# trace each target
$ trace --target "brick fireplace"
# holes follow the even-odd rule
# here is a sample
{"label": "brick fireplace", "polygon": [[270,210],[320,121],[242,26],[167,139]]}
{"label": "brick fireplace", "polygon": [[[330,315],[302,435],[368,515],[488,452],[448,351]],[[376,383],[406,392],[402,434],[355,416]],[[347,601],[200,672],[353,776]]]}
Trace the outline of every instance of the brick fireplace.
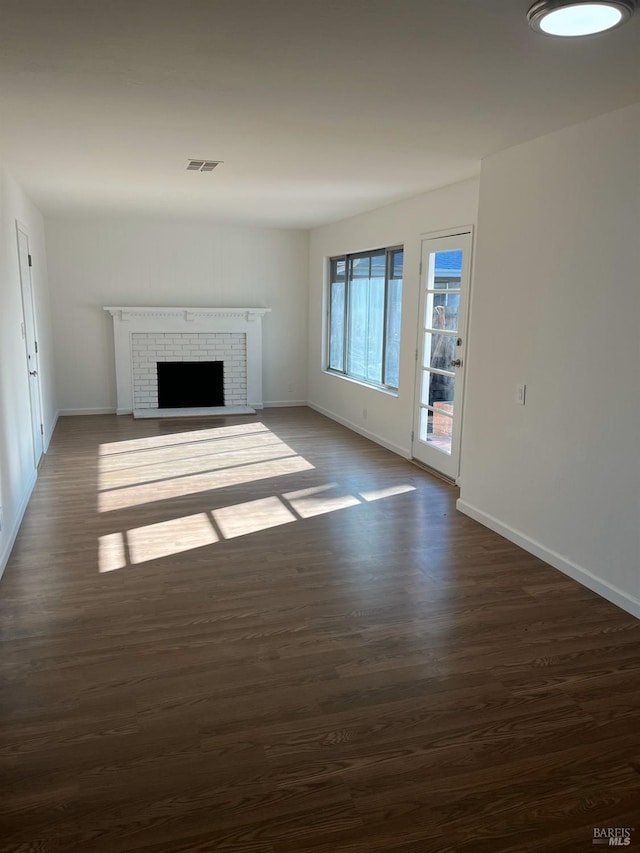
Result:
{"label": "brick fireplace", "polygon": [[[262,407],[262,317],[271,309],[259,308],[156,308],[111,306],[105,308],[113,317],[117,394],[117,413],[144,417],[175,416],[192,414],[249,413]],[[220,364],[223,377],[224,406],[203,405],[203,393],[194,394],[194,404],[167,408],[158,408],[158,381],[159,365],[182,362],[186,377],[190,365]],[[206,375],[203,371],[195,369],[195,375]]]}

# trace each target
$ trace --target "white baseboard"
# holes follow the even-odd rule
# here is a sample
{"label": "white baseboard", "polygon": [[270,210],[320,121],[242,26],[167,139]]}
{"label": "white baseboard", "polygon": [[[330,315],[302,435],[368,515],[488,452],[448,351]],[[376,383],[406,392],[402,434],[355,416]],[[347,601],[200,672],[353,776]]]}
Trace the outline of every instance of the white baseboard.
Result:
{"label": "white baseboard", "polygon": [[59,418],[60,412],[56,411],[55,415],[45,437],[44,444],[44,450],[46,454],[46,452],[49,446]]}
{"label": "white baseboard", "polygon": [[307,402],[308,407],[329,418],[370,440],[401,456],[406,459],[411,459],[411,453],[409,449],[398,446],[375,433],[365,429],[358,425],[312,402]]}
{"label": "white baseboard", "polygon": [[459,511],[482,524],[530,553],[536,556],[581,584],[640,620],[640,599],[599,578],[583,567],[571,561],[533,539],[459,498],[456,503],[456,507]]}
{"label": "white baseboard", "polygon": [[264,401],[264,408],[285,407],[305,407],[308,405],[306,400],[304,401],[300,400],[294,401],[289,400],[285,401]]}
{"label": "white baseboard", "polygon": [[28,504],[37,480],[37,471],[34,470],[31,476],[19,507],[18,512],[1,553],[0,554],[0,576],[1,578],[9,558],[18,533]]}
{"label": "white baseboard", "polygon": [[[59,416],[95,415],[115,414],[117,410],[113,407],[99,408],[69,409],[63,409],[59,411]],[[132,412],[129,409],[129,414]]]}

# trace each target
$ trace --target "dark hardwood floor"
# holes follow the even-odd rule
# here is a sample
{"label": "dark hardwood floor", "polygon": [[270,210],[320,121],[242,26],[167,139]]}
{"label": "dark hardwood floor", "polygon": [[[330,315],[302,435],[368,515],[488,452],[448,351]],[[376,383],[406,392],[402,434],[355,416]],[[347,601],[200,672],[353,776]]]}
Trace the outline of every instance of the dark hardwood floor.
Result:
{"label": "dark hardwood floor", "polygon": [[457,490],[308,409],[271,410],[249,418],[143,421],[107,416],[61,419],[0,588],[2,640],[0,851],[6,853],[194,853],[199,850],[262,853],[470,853],[486,851],[588,851],[594,827],[637,827],[630,850],[640,846],[640,622],[454,510]]}

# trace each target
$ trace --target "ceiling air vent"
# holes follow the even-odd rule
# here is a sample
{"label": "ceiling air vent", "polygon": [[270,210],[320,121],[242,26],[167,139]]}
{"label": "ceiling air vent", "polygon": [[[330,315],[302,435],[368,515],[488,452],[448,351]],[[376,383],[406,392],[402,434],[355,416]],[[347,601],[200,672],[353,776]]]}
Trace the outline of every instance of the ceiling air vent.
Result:
{"label": "ceiling air vent", "polygon": [[189,171],[212,172],[222,161],[218,161],[197,159],[189,159],[186,169]]}

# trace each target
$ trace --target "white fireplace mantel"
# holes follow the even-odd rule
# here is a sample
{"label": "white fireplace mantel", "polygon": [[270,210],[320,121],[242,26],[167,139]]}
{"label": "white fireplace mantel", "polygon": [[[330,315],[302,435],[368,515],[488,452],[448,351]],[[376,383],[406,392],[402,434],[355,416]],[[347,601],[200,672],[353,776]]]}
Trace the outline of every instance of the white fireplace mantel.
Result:
{"label": "white fireplace mantel", "polygon": [[153,307],[105,306],[104,310],[110,313],[113,319],[117,393],[117,414],[130,414],[133,410],[133,380],[131,335],[137,332],[153,334],[158,332],[201,333],[244,333],[246,337],[247,375],[247,404],[254,408],[263,408],[262,385],[262,317],[272,309],[239,307],[225,308],[203,307]]}
{"label": "white fireplace mantel", "polygon": [[203,321],[209,319],[243,318],[248,322],[260,318],[272,310],[267,308],[230,308],[154,307],[105,306],[104,310],[109,312],[115,318],[123,322],[127,322],[144,318],[177,318],[182,321],[190,322]]}

